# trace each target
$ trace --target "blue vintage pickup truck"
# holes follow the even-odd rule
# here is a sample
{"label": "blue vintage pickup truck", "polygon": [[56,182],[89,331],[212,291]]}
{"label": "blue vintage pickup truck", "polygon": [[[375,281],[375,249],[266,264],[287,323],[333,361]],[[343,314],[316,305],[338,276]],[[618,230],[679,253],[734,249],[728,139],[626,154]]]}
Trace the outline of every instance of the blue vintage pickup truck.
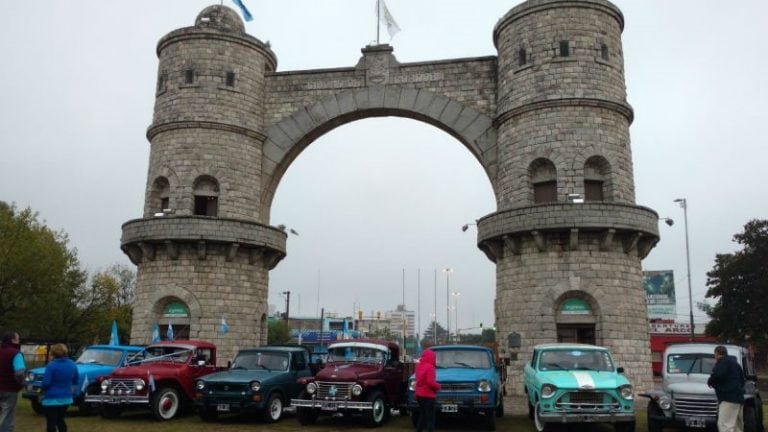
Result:
{"label": "blue vintage pickup truck", "polygon": [[[477,415],[482,419],[486,430],[496,430],[496,418],[504,415],[503,396],[503,383],[493,351],[489,347],[469,345],[442,345],[429,348],[436,353],[436,378],[442,389],[437,393],[436,408],[438,417],[454,415]],[[408,405],[412,413],[412,420],[415,427],[418,423],[418,405],[414,398],[415,384],[415,375],[409,378]]]}
{"label": "blue vintage pickup truck", "polygon": [[[124,366],[134,355],[142,351],[143,347],[137,346],[109,345],[94,345],[86,347],[75,362],[80,376],[74,401],[82,413],[91,413],[93,407],[84,401],[85,394],[89,387],[98,390],[98,377],[110,375],[114,369]],[[33,409],[38,415],[42,413],[41,399],[43,378],[45,371],[45,366],[27,371],[22,397],[30,400]]]}

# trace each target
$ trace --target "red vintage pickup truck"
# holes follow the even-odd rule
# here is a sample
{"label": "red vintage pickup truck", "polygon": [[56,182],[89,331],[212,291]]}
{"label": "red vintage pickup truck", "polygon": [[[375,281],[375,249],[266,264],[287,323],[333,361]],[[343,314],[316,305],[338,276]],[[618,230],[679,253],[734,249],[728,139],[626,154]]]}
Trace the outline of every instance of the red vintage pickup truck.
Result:
{"label": "red vintage pickup truck", "polygon": [[115,369],[110,376],[102,378],[100,383],[101,393],[86,396],[86,402],[98,404],[103,417],[111,418],[119,416],[124,409],[130,407],[141,407],[150,408],[156,420],[169,420],[175,417],[186,408],[192,407],[195,396],[194,384],[196,379],[219,370],[216,365],[216,346],[210,342],[191,340],[163,341],[147,346],[144,351],[136,356],[133,361],[124,367]]}

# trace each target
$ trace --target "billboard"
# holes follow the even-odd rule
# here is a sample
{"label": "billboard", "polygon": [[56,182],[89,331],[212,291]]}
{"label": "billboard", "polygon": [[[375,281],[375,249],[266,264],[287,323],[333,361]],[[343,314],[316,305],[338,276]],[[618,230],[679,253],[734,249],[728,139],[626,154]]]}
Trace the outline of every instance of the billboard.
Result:
{"label": "billboard", "polygon": [[676,316],[676,309],[674,279],[673,270],[663,270],[661,271],[643,271],[643,284],[646,296],[649,319],[655,319],[674,320]]}

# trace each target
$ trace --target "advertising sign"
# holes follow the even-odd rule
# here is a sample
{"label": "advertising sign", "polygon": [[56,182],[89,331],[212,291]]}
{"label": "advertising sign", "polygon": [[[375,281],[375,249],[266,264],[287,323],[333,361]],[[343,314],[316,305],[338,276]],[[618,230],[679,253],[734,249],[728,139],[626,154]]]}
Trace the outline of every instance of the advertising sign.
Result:
{"label": "advertising sign", "polygon": [[647,301],[649,319],[657,319],[674,320],[676,316],[676,309],[674,279],[673,270],[663,270],[661,271],[643,271],[643,284]]}
{"label": "advertising sign", "polygon": [[656,334],[671,334],[690,335],[691,333],[690,323],[662,322],[653,322],[649,323],[649,333]]}
{"label": "advertising sign", "polygon": [[564,315],[587,315],[591,314],[591,310],[588,304],[584,300],[576,298],[572,298],[566,300],[561,307],[561,313]]}

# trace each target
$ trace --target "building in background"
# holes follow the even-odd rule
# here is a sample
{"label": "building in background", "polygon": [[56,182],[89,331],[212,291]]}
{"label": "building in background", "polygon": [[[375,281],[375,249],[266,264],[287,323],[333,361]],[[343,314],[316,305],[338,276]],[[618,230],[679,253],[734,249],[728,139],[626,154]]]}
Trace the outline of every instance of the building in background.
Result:
{"label": "building in background", "polygon": [[406,338],[411,337],[415,337],[415,311],[410,311],[405,309],[405,305],[402,304],[397,306],[396,310],[386,312],[386,319],[389,323],[389,327],[392,334],[401,336],[404,334]]}

